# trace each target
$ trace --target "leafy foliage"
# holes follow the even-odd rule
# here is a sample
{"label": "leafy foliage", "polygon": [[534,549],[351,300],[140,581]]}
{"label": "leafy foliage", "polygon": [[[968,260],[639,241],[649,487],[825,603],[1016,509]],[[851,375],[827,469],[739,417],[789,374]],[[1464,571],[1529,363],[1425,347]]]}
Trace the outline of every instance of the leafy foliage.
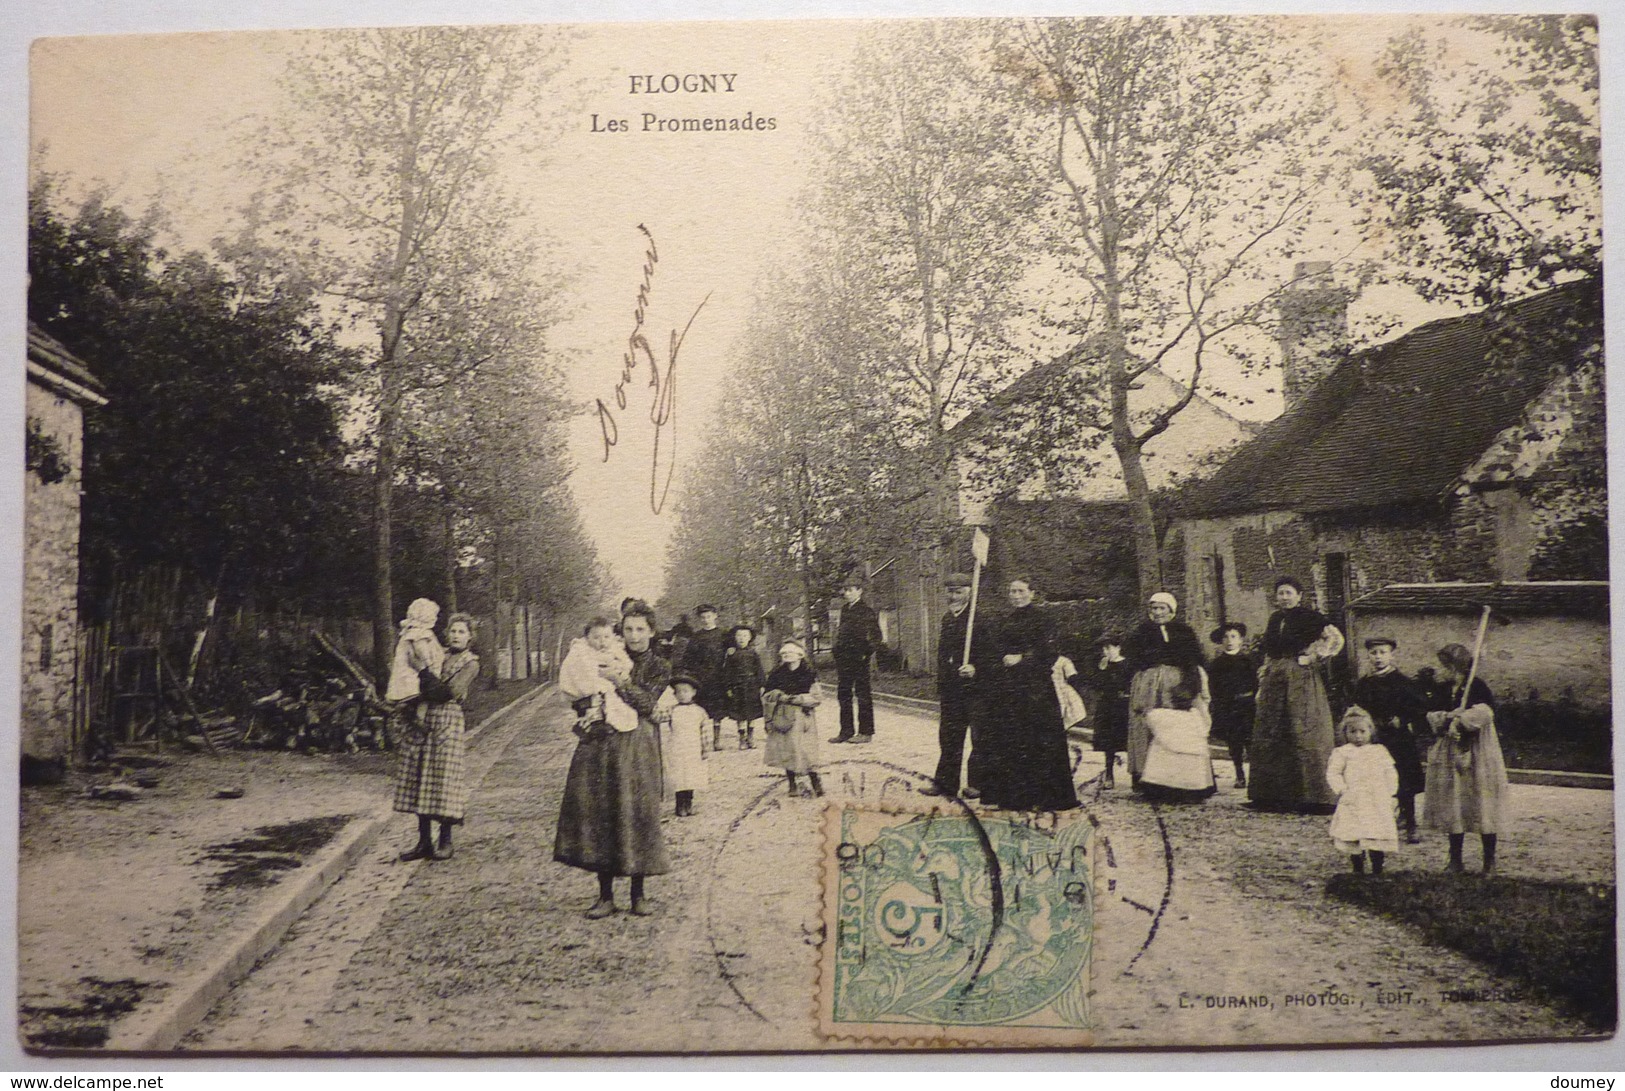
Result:
{"label": "leafy foliage", "polygon": [[69,215],[53,207],[54,190],[47,179],[30,193],[29,317],[92,364],[109,395],[109,404],[87,412],[82,547],[85,575],[91,586],[105,586],[119,566],[170,565],[191,573],[205,585],[296,598],[344,596],[348,530],[359,521],[346,503],[337,423],[320,390],[346,362],[307,288],[196,253],[172,255],[157,245],[154,220],[136,221],[93,197]]}
{"label": "leafy foliage", "polygon": [[1484,16],[1413,30],[1392,42],[1380,71],[1404,95],[1402,104],[1363,161],[1385,206],[1372,219],[1409,267],[1409,280],[1429,298],[1462,296],[1488,305],[1569,279],[1601,274],[1601,144],[1597,21],[1593,15]]}

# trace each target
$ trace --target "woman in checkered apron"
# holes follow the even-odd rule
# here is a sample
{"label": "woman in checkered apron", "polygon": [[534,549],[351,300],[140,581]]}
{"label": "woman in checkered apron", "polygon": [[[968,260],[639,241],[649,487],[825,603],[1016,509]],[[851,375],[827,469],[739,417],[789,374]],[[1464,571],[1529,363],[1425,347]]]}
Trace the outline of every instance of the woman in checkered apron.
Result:
{"label": "woman in checkered apron", "polygon": [[[444,634],[447,651],[438,679],[431,671],[423,671],[421,691],[426,711],[419,729],[403,742],[396,771],[393,810],[418,815],[418,843],[399,857],[404,861],[451,858],[453,852],[451,826],[462,823],[469,793],[466,780],[463,703],[479,670],[479,658],[468,649],[472,636],[472,617],[463,613],[451,614]],[[431,822],[439,822],[438,848],[431,836]]]}

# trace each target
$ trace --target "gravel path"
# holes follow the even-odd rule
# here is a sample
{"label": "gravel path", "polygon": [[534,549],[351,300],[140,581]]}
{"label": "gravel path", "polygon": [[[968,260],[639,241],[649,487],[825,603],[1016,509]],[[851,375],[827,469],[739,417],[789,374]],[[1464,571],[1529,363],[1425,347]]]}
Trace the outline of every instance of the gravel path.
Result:
{"label": "gravel path", "polygon": [[[595,893],[591,876],[551,862],[551,844],[563,774],[573,745],[559,701],[548,698],[501,723],[475,746],[475,771],[484,775],[453,862],[403,865],[393,855],[412,838],[409,821],[334,887],[266,961],[184,1044],[196,1050],[441,1051],[497,1052],[813,1050],[821,1046],[809,1027],[817,936],[817,806],[787,797],[756,751],[713,754],[695,818],[666,820],[676,870],[649,882],[659,915],[589,922],[580,915]],[[1443,1003],[1444,991],[1510,988],[1459,955],[1420,943],[1410,931],[1326,899],[1323,882],[1340,865],[1321,819],[1251,814],[1230,786],[1200,808],[1155,807],[1098,787],[1099,760],[1086,753],[1077,775],[1109,850],[1099,876],[1095,978],[1099,1044],[1113,1046],[1408,1042],[1568,1038],[1585,1034],[1583,1025],[1531,1000]],[[1505,872],[1612,882],[1612,793],[1521,786],[1514,789],[1515,831],[1503,840]],[[830,794],[872,800],[922,783],[908,772],[935,764],[934,720],[882,709],[877,743],[868,748],[825,747]],[[1442,843],[1400,852],[1394,869],[1435,868],[1442,862]]]}

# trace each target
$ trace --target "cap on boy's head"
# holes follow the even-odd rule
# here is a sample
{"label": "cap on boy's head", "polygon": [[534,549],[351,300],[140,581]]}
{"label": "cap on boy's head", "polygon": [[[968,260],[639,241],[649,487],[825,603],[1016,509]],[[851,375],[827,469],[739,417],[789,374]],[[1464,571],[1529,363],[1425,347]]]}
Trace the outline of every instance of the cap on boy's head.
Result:
{"label": "cap on boy's head", "polygon": [[971,579],[968,575],[958,572],[948,574],[944,580],[944,587],[948,589],[967,588],[971,587]]}
{"label": "cap on boy's head", "polygon": [[756,635],[757,631],[751,624],[745,623],[738,623],[729,630],[729,637],[736,638],[738,633],[742,631],[750,633],[753,639]]}
{"label": "cap on boy's head", "polygon": [[846,577],[841,586],[843,590],[850,588],[855,588],[860,590],[865,587],[866,581],[863,575],[857,572],[853,572]]}
{"label": "cap on boy's head", "polygon": [[1123,638],[1117,631],[1108,631],[1099,639],[1098,643],[1099,647],[1103,649],[1109,646],[1121,647],[1123,643]]}
{"label": "cap on boy's head", "polygon": [[1243,622],[1225,622],[1213,630],[1210,635],[1210,641],[1215,644],[1222,644],[1226,632],[1235,631],[1241,638],[1246,639],[1248,630]]}
{"label": "cap on boy's head", "polygon": [[671,676],[668,684],[674,688],[680,684],[685,684],[697,690],[700,687],[698,681],[690,674],[680,672]]}
{"label": "cap on boy's head", "polygon": [[1363,641],[1365,649],[1370,650],[1378,646],[1386,646],[1391,650],[1397,650],[1397,641],[1391,637],[1385,636],[1374,636]]}
{"label": "cap on boy's head", "polygon": [[696,607],[696,613],[701,614],[710,613],[714,614],[718,612],[717,608],[713,605],[709,603],[703,603]]}
{"label": "cap on boy's head", "polygon": [[796,647],[802,654],[805,658],[806,650],[805,646],[799,639],[793,638],[788,638],[780,642],[779,646],[780,652],[786,647]]}

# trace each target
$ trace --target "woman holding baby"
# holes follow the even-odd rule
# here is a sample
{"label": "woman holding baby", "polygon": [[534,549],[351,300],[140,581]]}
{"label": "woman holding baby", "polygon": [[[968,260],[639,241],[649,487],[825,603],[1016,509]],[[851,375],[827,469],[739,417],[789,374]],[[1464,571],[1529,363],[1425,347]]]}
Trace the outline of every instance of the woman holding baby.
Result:
{"label": "woman holding baby", "polygon": [[[479,671],[479,658],[471,651],[472,617],[454,612],[447,620],[444,648],[432,633],[440,608],[428,599],[414,600],[404,619],[386,697],[396,703],[396,726],[402,736],[394,783],[393,810],[418,816],[418,843],[399,857],[404,861],[449,859],[453,855],[452,827],[463,822],[469,795],[464,766],[465,726],[462,706]],[[432,836],[438,823],[438,840]]]}
{"label": "woman holding baby", "polygon": [[[657,722],[669,714],[661,710],[658,702],[670,679],[672,667],[651,648],[657,630],[652,608],[638,601],[623,610],[621,634],[631,666],[630,673],[612,678],[615,694],[637,712],[637,725],[629,732],[610,728],[582,732],[567,775],[556,832],[554,860],[597,874],[598,898],[585,914],[593,920],[617,913],[612,883],[616,876],[630,876],[630,913],[647,916],[654,912],[645,897],[644,878],[671,870],[661,829],[662,765]],[[617,668],[606,663],[605,670],[616,675]]]}

